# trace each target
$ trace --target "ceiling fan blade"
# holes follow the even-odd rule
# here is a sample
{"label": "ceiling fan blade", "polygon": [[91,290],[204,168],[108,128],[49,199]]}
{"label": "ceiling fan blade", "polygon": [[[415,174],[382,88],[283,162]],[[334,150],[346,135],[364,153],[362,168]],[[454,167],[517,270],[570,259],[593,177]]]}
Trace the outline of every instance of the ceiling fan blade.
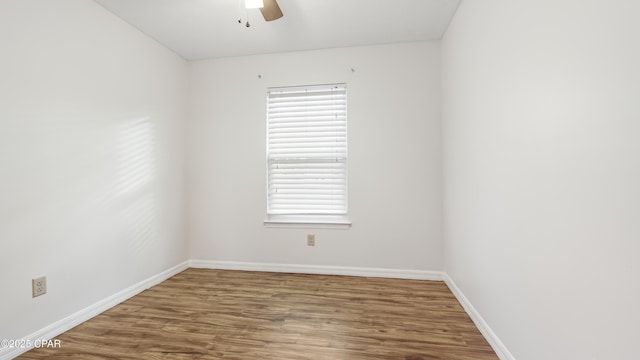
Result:
{"label": "ceiling fan blade", "polygon": [[261,13],[266,21],[272,21],[283,17],[283,14],[276,0],[264,0],[264,7],[260,8]]}

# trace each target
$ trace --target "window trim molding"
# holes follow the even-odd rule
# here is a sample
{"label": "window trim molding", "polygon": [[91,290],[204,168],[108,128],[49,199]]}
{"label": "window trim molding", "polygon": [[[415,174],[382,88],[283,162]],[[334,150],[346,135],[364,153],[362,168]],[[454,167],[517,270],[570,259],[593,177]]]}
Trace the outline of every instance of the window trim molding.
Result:
{"label": "window trim molding", "polygon": [[306,229],[310,228],[325,229],[337,229],[346,230],[351,228],[352,223],[346,215],[275,215],[267,215],[263,223],[265,227],[272,228],[291,228]]}

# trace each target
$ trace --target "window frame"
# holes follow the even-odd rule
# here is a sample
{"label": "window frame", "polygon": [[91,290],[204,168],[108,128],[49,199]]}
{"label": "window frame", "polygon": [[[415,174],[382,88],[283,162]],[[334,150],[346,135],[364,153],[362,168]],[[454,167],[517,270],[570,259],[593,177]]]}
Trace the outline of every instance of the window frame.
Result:
{"label": "window frame", "polygon": [[[347,83],[334,83],[332,84],[322,84],[302,86],[270,87],[267,90],[266,103],[266,117],[265,122],[266,134],[266,154],[265,158],[266,172],[266,217],[264,221],[265,226],[270,227],[313,228],[324,228],[347,229],[352,225],[349,219],[348,200],[348,117]],[[312,90],[324,90],[328,91],[337,88],[344,92],[344,135],[345,139],[344,160],[344,198],[343,200],[344,212],[334,214],[320,213],[305,213],[301,212],[297,213],[273,213],[270,208],[271,195],[270,188],[271,182],[270,178],[271,172],[270,167],[274,160],[271,156],[270,132],[271,124],[270,122],[272,113],[270,111],[271,98],[274,93],[290,91],[297,92]],[[284,158],[279,159],[282,161],[290,161],[296,163],[300,161],[307,164],[314,163],[328,163],[326,158],[319,160],[319,157],[307,156],[288,159]]]}

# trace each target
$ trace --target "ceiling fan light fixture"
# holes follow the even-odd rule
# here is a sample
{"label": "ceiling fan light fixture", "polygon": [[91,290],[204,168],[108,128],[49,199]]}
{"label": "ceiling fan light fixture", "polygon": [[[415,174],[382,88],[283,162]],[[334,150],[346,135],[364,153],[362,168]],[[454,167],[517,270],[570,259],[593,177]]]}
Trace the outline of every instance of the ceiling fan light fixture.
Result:
{"label": "ceiling fan light fixture", "polygon": [[245,7],[248,9],[263,8],[264,6],[263,0],[245,0]]}

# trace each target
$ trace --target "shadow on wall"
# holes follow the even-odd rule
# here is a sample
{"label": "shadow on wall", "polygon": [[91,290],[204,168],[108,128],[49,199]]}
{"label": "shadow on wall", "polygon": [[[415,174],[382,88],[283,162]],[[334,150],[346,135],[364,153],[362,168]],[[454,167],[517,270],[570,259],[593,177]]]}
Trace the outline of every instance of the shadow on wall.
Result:
{"label": "shadow on wall", "polygon": [[143,117],[129,120],[120,125],[117,136],[116,181],[116,187],[119,200],[123,206],[119,212],[122,235],[129,246],[129,252],[136,258],[144,253],[151,247],[157,235],[157,209],[155,189],[156,171],[156,137],[155,126],[150,117]]}

